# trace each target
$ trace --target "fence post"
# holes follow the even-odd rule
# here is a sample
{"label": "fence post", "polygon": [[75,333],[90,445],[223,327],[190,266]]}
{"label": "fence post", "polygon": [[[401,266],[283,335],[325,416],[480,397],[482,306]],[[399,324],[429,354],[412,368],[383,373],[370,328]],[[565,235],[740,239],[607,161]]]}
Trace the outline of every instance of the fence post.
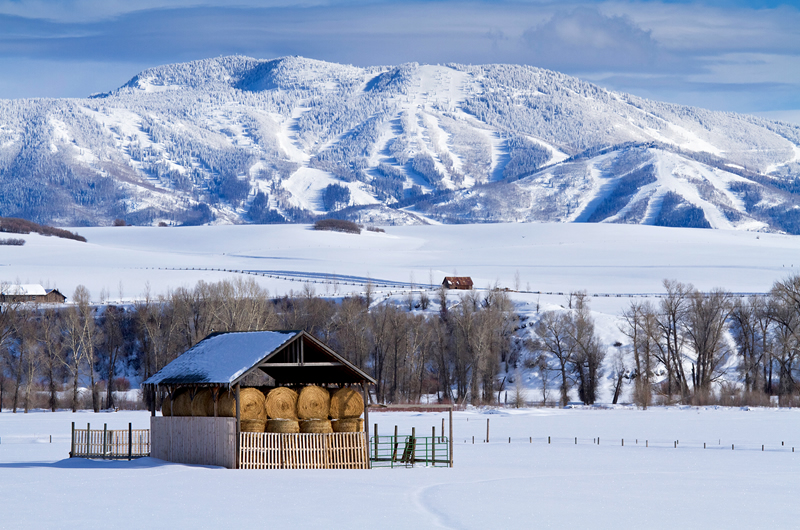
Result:
{"label": "fence post", "polygon": [[486,439],[486,443],[489,443],[489,418],[487,418],[487,430]]}
{"label": "fence post", "polygon": [[132,423],[129,423],[129,435],[128,439],[129,443],[128,458],[129,462],[132,458]]}
{"label": "fence post", "polygon": [[451,404],[449,411],[449,467],[452,468],[454,460],[453,453],[453,405]]}
{"label": "fence post", "polygon": [[71,441],[70,458],[74,457],[75,449],[75,423],[73,420],[71,428]]}
{"label": "fence post", "polygon": [[391,466],[393,469],[393,465],[396,460],[397,453],[398,447],[398,427],[396,424],[394,427],[394,437],[392,447]]}
{"label": "fence post", "polygon": [[376,422],[374,425],[374,457],[377,462],[378,456],[378,449],[379,451],[378,442],[378,425]]}
{"label": "fence post", "polygon": [[91,436],[90,423],[87,423],[87,429],[86,450],[86,455],[87,459],[90,455],[91,449]]}
{"label": "fence post", "polygon": [[435,445],[436,441],[435,430],[435,426],[432,426],[431,450],[431,456],[432,466],[435,467]]}
{"label": "fence post", "polygon": [[410,459],[412,467],[414,467],[416,460],[416,444],[415,427],[412,427],[412,431],[410,443],[411,443]]}

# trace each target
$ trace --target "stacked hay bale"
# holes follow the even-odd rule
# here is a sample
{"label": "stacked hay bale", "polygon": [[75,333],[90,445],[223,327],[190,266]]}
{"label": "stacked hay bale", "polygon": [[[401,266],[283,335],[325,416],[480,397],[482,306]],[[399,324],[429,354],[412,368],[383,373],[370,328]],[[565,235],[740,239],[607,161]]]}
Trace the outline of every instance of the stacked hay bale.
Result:
{"label": "stacked hay bale", "polygon": [[172,415],[171,410],[171,403],[172,399],[171,399],[170,395],[165,395],[162,402],[161,411],[163,417],[168,417]]}
{"label": "stacked hay bale", "polygon": [[191,402],[191,415],[197,417],[213,416],[213,396],[211,388],[206,388],[197,392]]}
{"label": "stacked hay bale", "polygon": [[267,395],[265,403],[266,413],[269,418],[266,423],[266,432],[277,433],[296,433],[300,432],[300,427],[297,415],[297,407],[298,395],[296,391],[286,387],[280,387],[272,389]]}
{"label": "stacked hay bale", "polygon": [[[310,385],[302,388],[299,392],[287,387],[276,387],[266,394],[255,388],[241,388],[240,393],[241,432],[308,433],[359,432],[363,430],[363,418],[364,402],[361,393],[351,388],[341,388],[332,393],[320,386]],[[175,416],[214,417],[214,392],[210,389],[192,390],[183,388],[164,398],[162,405],[162,416]],[[216,415],[220,417],[236,417],[235,392],[220,390],[216,399]]]}
{"label": "stacked hay bale", "polygon": [[300,420],[300,432],[305,433],[329,433],[333,432],[331,422],[328,418],[330,409],[330,403],[331,399],[330,394],[326,389],[313,385],[302,388],[297,401],[297,415]]}
{"label": "stacked hay bale", "polygon": [[187,389],[180,389],[174,393],[171,402],[171,416],[192,416],[192,393]]}
{"label": "stacked hay bale", "polygon": [[334,420],[331,422],[333,432],[358,432],[363,431],[363,419],[361,418],[364,408],[364,402],[361,393],[351,388],[340,388],[332,394],[330,405],[330,417]]}
{"label": "stacked hay bale", "polygon": [[[267,417],[264,393],[255,388],[242,388],[240,391],[240,420],[242,432],[265,432]],[[234,392],[220,392],[217,403],[217,415],[223,417],[236,417],[236,396]],[[213,415],[213,403],[212,408],[210,415]]]}

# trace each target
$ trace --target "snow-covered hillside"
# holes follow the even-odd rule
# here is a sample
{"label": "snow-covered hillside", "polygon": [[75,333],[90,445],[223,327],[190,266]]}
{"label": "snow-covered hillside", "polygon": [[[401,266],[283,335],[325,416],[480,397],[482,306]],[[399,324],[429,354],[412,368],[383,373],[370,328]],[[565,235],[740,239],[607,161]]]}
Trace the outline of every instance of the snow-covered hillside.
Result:
{"label": "snow-covered hillside", "polygon": [[117,217],[134,224],[180,223],[184,224],[301,222],[329,214],[368,223],[401,224],[535,220],[633,223],[800,232],[796,178],[800,169],[800,127],[757,118],[650,101],[613,92],[562,74],[528,66],[405,65],[361,68],[294,57],[266,60],[232,56],[158,67],[141,72],[121,88],[93,99],[0,101],[0,214],[63,224],[108,224]]}

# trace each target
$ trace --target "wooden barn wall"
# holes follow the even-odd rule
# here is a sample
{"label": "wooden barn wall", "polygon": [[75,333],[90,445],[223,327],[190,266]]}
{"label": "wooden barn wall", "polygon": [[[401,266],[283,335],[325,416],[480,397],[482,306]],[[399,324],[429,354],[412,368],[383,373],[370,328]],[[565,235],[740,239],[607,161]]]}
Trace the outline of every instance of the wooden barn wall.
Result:
{"label": "wooden barn wall", "polygon": [[224,417],[166,417],[156,416],[151,418],[151,457],[177,463],[220,466],[232,469],[236,467],[236,418]]}

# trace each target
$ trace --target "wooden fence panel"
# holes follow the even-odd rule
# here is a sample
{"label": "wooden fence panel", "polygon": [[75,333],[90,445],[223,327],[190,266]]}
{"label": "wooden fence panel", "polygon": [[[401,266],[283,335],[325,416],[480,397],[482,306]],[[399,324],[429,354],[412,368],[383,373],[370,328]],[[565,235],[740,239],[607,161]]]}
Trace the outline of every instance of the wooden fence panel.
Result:
{"label": "wooden fence panel", "polygon": [[340,433],[320,434],[302,433],[298,434],[288,433],[241,433],[240,468],[249,469],[368,469],[368,451],[366,437],[362,431],[358,433]]}
{"label": "wooden fence panel", "polygon": [[129,455],[129,431],[132,436],[132,445],[130,449],[130,457],[136,457],[149,456],[151,452],[149,430],[138,429],[130,431],[126,429],[122,430],[76,429],[73,433],[73,452],[71,456],[76,457],[113,459],[126,459]]}

